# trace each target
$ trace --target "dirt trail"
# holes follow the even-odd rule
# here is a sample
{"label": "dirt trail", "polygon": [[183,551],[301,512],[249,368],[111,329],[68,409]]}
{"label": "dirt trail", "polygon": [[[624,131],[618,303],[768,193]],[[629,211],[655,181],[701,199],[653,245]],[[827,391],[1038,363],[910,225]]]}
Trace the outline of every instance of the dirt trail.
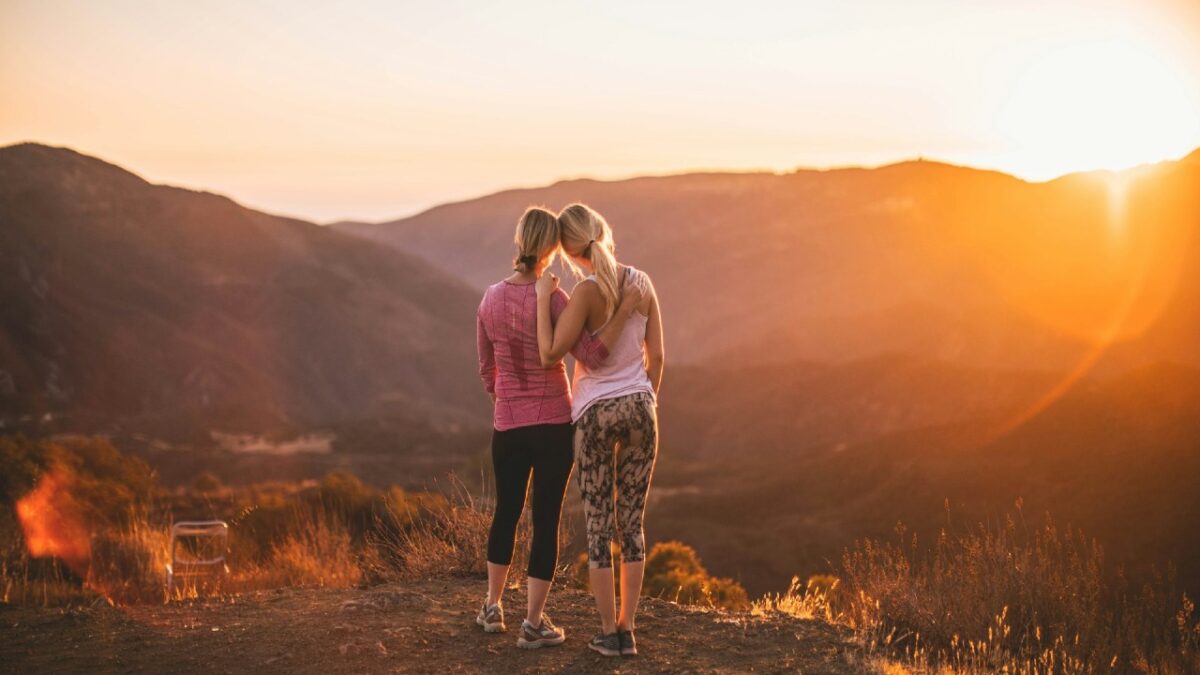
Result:
{"label": "dirt trail", "polygon": [[368,590],[288,589],[225,600],[121,608],[37,609],[0,606],[0,672],[37,673],[113,672],[130,673],[335,673],[440,672],[760,672],[863,673],[850,632],[823,622],[703,610],[652,599],[643,602],[639,620],[639,657],[606,659],[587,649],[584,643],[598,627],[590,595],[575,589],[555,589],[547,611],[568,634],[565,645],[526,651],[514,646],[525,599],[523,592],[510,590],[505,599],[508,633],[486,634],[473,623],[485,582],[472,579],[448,579],[377,587]]}

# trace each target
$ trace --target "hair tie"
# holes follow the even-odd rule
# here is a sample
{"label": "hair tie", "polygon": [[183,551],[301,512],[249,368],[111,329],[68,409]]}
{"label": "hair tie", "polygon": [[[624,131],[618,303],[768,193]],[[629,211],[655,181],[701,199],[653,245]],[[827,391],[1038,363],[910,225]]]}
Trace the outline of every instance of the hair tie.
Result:
{"label": "hair tie", "polygon": [[537,256],[530,254],[519,256],[516,260],[517,265],[523,265],[530,269],[531,269],[537,264]]}

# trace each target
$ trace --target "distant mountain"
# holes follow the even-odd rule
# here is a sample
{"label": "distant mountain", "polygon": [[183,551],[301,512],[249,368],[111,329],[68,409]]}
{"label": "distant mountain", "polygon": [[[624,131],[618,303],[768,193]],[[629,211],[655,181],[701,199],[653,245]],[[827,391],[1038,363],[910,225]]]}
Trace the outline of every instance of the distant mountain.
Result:
{"label": "distant mountain", "polygon": [[916,160],[874,169],[803,170],[790,173],[695,174],[612,181],[575,180],[536,189],[510,190],[470,201],[440,206],[410,218],[377,224],[341,223],[333,227],[418,254],[479,288],[507,273],[514,221],[528,204],[556,207],[580,199],[603,211],[615,229],[619,257],[652,273],[664,302],[670,361],[735,363],[851,360],[897,352],[966,365],[1050,369],[1069,368],[1091,355],[1097,344],[1129,342],[1158,325],[1163,335],[1120,353],[1119,370],[1162,359],[1200,363],[1193,336],[1200,336],[1200,303],[1179,277],[1200,265],[1199,165],[1183,160],[1115,175],[1104,172],[1071,175],[1046,183],[1028,183],[1005,174]]}
{"label": "distant mountain", "polygon": [[255,212],[219,195],[151,184],[124,169],[67,149],[23,143],[0,149],[0,423],[9,428],[50,416],[57,428],[142,431],[170,437],[206,438],[209,429],[253,432],[298,430],[356,418],[401,415],[428,424],[454,424],[461,420],[486,420],[486,402],[474,374],[473,312],[479,297],[473,289],[416,257],[309,223]]}

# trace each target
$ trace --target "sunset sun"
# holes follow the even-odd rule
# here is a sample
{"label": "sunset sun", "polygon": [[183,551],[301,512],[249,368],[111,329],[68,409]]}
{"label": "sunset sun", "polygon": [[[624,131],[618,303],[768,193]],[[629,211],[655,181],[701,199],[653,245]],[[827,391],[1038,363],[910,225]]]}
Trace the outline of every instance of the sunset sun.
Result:
{"label": "sunset sun", "polygon": [[1021,174],[1043,180],[1068,171],[1084,169],[1118,169],[1185,155],[1200,134],[1200,98],[1195,81],[1176,64],[1147,47],[1130,42],[1100,41],[1063,47],[1034,60],[1016,80],[1010,97],[996,119],[998,130],[1012,142],[1020,156]]}

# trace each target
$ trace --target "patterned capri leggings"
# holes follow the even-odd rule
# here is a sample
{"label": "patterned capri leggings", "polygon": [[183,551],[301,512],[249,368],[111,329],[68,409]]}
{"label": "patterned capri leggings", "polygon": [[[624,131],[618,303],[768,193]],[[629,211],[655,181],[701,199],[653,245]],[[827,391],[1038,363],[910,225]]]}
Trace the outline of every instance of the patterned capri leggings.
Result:
{"label": "patterned capri leggings", "polygon": [[617,528],[623,562],[643,561],[646,553],[643,525],[643,515],[656,457],[658,434],[655,402],[648,393],[636,393],[626,396],[600,400],[591,405],[577,421],[574,442],[578,481],[583,501],[587,535],[589,565],[593,568],[612,567],[611,543]]}

